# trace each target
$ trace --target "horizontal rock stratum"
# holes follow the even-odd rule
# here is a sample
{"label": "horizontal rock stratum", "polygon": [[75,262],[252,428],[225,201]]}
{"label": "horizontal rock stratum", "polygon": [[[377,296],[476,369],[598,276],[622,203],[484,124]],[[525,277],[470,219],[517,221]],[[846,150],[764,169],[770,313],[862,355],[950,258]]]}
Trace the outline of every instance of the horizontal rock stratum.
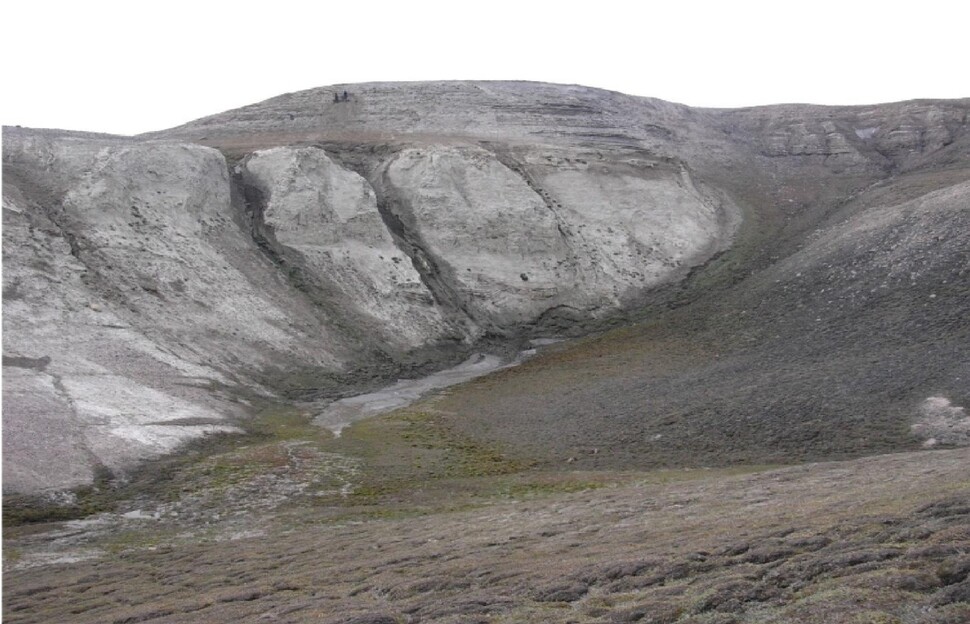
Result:
{"label": "horizontal rock stratum", "polygon": [[[966,243],[966,227],[946,243],[947,257],[923,273],[906,249],[925,251],[917,237],[926,224],[966,224],[970,100],[920,101],[864,107],[777,106],[736,110],[700,109],[577,86],[501,82],[347,84],[295,93],[149,135],[122,137],[6,127],[3,138],[4,492],[43,492],[87,484],[107,470],[117,474],[203,434],[233,431],[258,396],[298,399],[339,396],[392,379],[446,366],[483,347],[510,349],[528,339],[580,335],[676,302],[678,285],[690,276],[725,288],[749,276],[778,272],[778,284],[804,267],[845,260],[854,241],[876,239],[889,230],[913,233],[893,243],[900,258],[876,255],[856,272],[865,278],[885,264],[908,263],[921,280],[951,271]],[[947,328],[943,339],[964,340],[966,325]],[[836,228],[840,207],[853,206],[848,224]],[[936,393],[963,402],[957,391],[943,383]],[[900,223],[891,207],[908,202],[908,216]],[[756,282],[763,302],[778,294]]]}

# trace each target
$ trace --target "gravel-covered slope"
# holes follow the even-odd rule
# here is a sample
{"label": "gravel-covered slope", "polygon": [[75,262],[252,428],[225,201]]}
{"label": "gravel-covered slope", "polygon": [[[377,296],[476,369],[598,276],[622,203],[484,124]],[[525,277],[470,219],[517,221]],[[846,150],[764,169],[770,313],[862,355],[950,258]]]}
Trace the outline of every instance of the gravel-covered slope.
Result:
{"label": "gravel-covered slope", "polygon": [[[672,297],[673,309],[661,310],[634,327],[566,347],[505,374],[476,381],[443,400],[456,426],[552,463],[580,467],[611,468],[777,462],[840,457],[927,445],[961,443],[970,424],[962,408],[970,403],[970,323],[970,181],[965,180],[903,202],[845,209],[848,216],[808,236],[798,251],[715,295],[690,291],[707,286],[700,274]],[[943,408],[939,417],[927,415],[934,404]]]}

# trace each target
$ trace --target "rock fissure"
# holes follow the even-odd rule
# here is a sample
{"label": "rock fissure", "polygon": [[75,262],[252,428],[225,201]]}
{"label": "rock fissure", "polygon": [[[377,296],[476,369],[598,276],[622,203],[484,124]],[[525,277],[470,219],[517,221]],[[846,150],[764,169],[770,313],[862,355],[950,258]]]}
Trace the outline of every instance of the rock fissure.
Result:
{"label": "rock fissure", "polygon": [[[507,169],[523,181],[543,203],[554,218],[557,232],[569,252],[562,266],[578,275],[583,272],[583,263],[580,256],[584,252],[588,253],[596,247],[585,238],[582,228],[572,228],[568,220],[562,213],[559,202],[540,184],[525,164],[517,160],[506,150],[485,148]],[[575,306],[564,304],[554,304],[539,314],[529,324],[533,329],[543,333],[556,332],[566,335],[574,333],[590,319],[598,316],[602,306],[592,305],[583,310]],[[598,271],[598,263],[594,260],[587,269],[596,274]]]}
{"label": "rock fissure", "polygon": [[324,320],[338,329],[349,330],[363,323],[360,319],[355,319],[337,305],[335,294],[327,285],[315,276],[309,273],[300,260],[298,251],[288,248],[277,240],[273,226],[266,222],[265,215],[267,199],[264,192],[257,184],[245,181],[244,175],[234,176],[234,181],[241,186],[245,205],[246,220],[248,224],[248,234],[265,257],[275,266],[286,281],[298,292],[308,299],[322,315]]}
{"label": "rock fissure", "polygon": [[45,211],[49,220],[59,231],[62,238],[67,242],[71,255],[84,265],[87,266],[87,263],[81,252],[81,246],[77,236],[70,232],[62,223],[56,209],[46,208],[45,206]]}
{"label": "rock fissure", "polygon": [[[279,244],[273,240],[272,228],[266,225],[263,216],[265,208],[265,200],[263,192],[257,185],[247,183],[241,173],[233,173],[232,182],[240,191],[243,203],[245,229],[246,233],[254,242],[259,251],[290,280],[295,276],[289,269],[287,259],[278,251]],[[306,293],[306,286],[303,281],[298,279],[291,282],[297,290]]]}
{"label": "rock fissure", "polygon": [[[517,161],[510,155],[500,150],[492,149],[490,151],[501,164],[514,174],[521,178],[525,183],[545,205],[555,219],[557,229],[564,243],[570,247],[571,254],[575,255],[576,251],[572,243],[572,238],[577,235],[570,231],[568,222],[563,216],[557,207],[557,203],[544,188],[543,189],[522,163]],[[576,263],[577,261],[574,257],[571,262]]]}
{"label": "rock fissure", "polygon": [[450,319],[463,326],[465,335],[470,337],[478,334],[478,324],[475,314],[445,276],[440,262],[428,249],[421,236],[405,223],[400,214],[408,214],[403,198],[393,198],[393,192],[389,191],[385,171],[381,176],[379,184],[371,184],[377,197],[377,208],[383,222],[398,248],[406,255],[436,302]]}

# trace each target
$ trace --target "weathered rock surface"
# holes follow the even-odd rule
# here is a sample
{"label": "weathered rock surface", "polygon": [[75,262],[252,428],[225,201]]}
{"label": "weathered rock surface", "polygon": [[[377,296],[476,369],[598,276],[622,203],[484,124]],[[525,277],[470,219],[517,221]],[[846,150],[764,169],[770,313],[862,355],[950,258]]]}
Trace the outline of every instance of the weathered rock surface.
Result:
{"label": "weathered rock surface", "polygon": [[[480,344],[584,333],[676,297],[677,284],[692,272],[721,290],[773,265],[783,283],[802,261],[825,267],[825,244],[851,247],[858,237],[881,246],[901,225],[872,207],[894,214],[899,204],[966,180],[970,101],[916,102],[853,108],[782,106],[727,111],[698,109],[576,86],[461,82],[348,85],[294,93],[152,135],[129,139],[8,128],[4,129],[4,490],[35,491],[83,484],[103,467],[116,472],[200,434],[230,430],[245,411],[244,396],[334,397],[377,381],[455,363]],[[934,224],[959,217],[963,190],[935,196]],[[826,243],[808,238],[813,231],[859,212],[861,221]],[[869,279],[894,257],[878,252],[856,270]],[[958,237],[945,248],[949,264],[966,242]],[[755,281],[745,296],[773,300]],[[333,92],[347,89],[348,101],[334,101]],[[699,268],[725,250],[724,260]]]}
{"label": "weathered rock surface", "polygon": [[607,314],[627,304],[639,292],[682,274],[678,269],[694,266],[725,246],[737,224],[738,212],[698,193],[686,170],[641,163],[618,162],[577,150],[518,150],[497,155],[477,147],[426,147],[403,150],[387,166],[383,177],[387,194],[398,199],[388,207],[411,239],[419,240],[427,270],[451,289],[446,295],[479,324],[496,333],[526,323],[548,323],[566,314],[574,320]]}
{"label": "weathered rock surface", "polygon": [[[385,362],[421,361],[421,350],[448,343],[469,345],[486,334],[513,336],[524,331],[555,331],[623,308],[626,295],[675,276],[678,268],[699,262],[730,237],[734,223],[695,191],[682,171],[615,172],[615,163],[557,173],[547,160],[526,153],[514,171],[485,149],[468,145],[404,149],[380,164],[379,195],[365,178],[333,161],[323,149],[313,147],[261,149],[236,165],[235,183],[221,154],[210,148],[184,144],[81,138],[10,129],[6,135],[5,344],[8,365],[6,485],[11,490],[72,486],[90,480],[101,466],[116,471],[201,433],[233,430],[224,417],[239,410],[203,390],[212,384],[263,388],[303,370],[318,377]],[[53,466],[36,441],[48,439],[64,460]],[[72,422],[73,433],[62,438],[53,433],[57,422]],[[42,369],[17,364],[52,357]],[[584,195],[587,182],[601,189]],[[612,175],[620,186],[607,190]]]}
{"label": "weathered rock surface", "polygon": [[397,248],[378,211],[376,194],[365,179],[333,162],[322,149],[315,148],[276,148],[252,154],[241,167],[246,184],[258,190],[260,206],[256,234],[291,266],[299,267],[313,284],[307,287],[316,290],[314,298],[325,309],[336,309],[344,301],[353,308],[345,312],[345,320],[403,350],[414,349],[458,333],[451,327],[407,255]]}
{"label": "weathered rock surface", "polygon": [[[91,480],[98,465],[120,466],[128,460],[172,449],[176,441],[203,431],[228,428],[223,414],[212,408],[213,399],[198,386],[223,379],[219,372],[190,357],[183,359],[156,344],[130,323],[131,310],[149,296],[137,280],[154,289],[163,288],[145,268],[154,259],[149,253],[130,254],[129,235],[135,248],[146,240],[134,233],[122,215],[136,204],[112,207],[98,175],[85,180],[80,172],[94,167],[99,155],[103,170],[111,167],[110,154],[126,153],[130,146],[107,144],[78,151],[60,141],[38,141],[32,145],[6,134],[4,184],[4,455],[5,487],[14,490],[77,485]],[[18,167],[41,172],[59,162],[65,165],[47,178],[46,194],[34,193],[29,179],[17,179]],[[84,260],[117,266],[118,279],[109,290],[98,290],[93,283],[100,276],[90,271]],[[101,243],[111,229],[124,228],[113,246],[105,249]],[[111,212],[95,215],[99,226],[87,229],[91,212],[107,204]],[[58,207],[42,204],[56,193],[63,198]],[[217,186],[205,179],[207,188]]]}
{"label": "weathered rock surface", "polygon": [[388,206],[390,211],[408,237],[417,241],[422,252],[417,262],[431,276],[429,281],[445,292],[438,296],[451,299],[479,325],[507,326],[530,321],[560,301],[559,290],[577,282],[577,276],[568,266],[568,242],[560,231],[554,214],[526,183],[485,150],[469,147],[405,149],[388,164],[384,177],[386,193],[397,199]]}
{"label": "weathered rock surface", "polygon": [[[614,148],[633,145],[663,146],[673,139],[692,135],[707,115],[704,111],[655,99],[637,97],[575,85],[555,85],[542,83],[453,81],[449,82],[375,83],[331,86],[291,93],[238,109],[191,122],[182,126],[144,136],[219,143],[222,147],[252,151],[254,146],[289,144],[305,140],[345,139],[351,142],[393,143],[400,140],[424,140],[434,143],[447,143],[465,138],[524,141],[528,144],[545,143],[595,143]],[[333,94],[348,91],[348,101],[334,101]]]}
{"label": "weathered rock surface", "polygon": [[167,451],[201,433],[234,429],[226,418],[240,413],[238,407],[212,392],[211,386],[243,382],[258,390],[260,381],[250,374],[261,369],[304,365],[337,371],[348,355],[308,302],[293,294],[231,217],[229,177],[222,156],[210,148],[54,137],[7,131],[4,137],[4,445],[5,487],[16,490],[71,486],[89,480],[101,465],[117,471],[139,459]]}
{"label": "weathered rock surface", "polygon": [[727,247],[740,219],[740,214],[734,206],[697,189],[688,170],[682,165],[635,159],[615,159],[593,154],[568,154],[526,156],[524,168],[536,181],[570,239],[575,262],[585,276],[584,285],[572,298],[595,297],[607,307],[627,303],[646,287],[654,287],[675,277]]}

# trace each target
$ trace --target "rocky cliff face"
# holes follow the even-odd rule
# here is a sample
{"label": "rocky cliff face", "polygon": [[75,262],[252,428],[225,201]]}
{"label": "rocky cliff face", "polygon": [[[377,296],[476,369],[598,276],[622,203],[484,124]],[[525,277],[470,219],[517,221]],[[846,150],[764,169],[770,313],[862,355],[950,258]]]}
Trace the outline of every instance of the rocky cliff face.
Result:
{"label": "rocky cliff face", "polygon": [[4,414],[6,483],[15,489],[73,485],[90,480],[99,466],[117,470],[143,457],[167,451],[196,434],[229,429],[226,419],[239,411],[210,391],[213,385],[238,384],[237,374],[293,362],[333,370],[349,359],[349,351],[309,303],[296,296],[232,218],[229,177],[223,158],[212,149],[188,145],[146,145],[125,141],[88,141],[9,131],[4,135]]}
{"label": "rocky cliff face", "polygon": [[299,272],[308,293],[319,306],[347,324],[372,332],[388,344],[405,351],[438,342],[456,334],[408,257],[396,245],[379,212],[376,193],[365,179],[333,162],[321,148],[275,148],[253,153],[239,166],[254,212],[253,234],[280,263]]}
{"label": "rocky cliff face", "polygon": [[58,489],[89,482],[102,469],[118,472],[205,433],[231,431],[258,395],[292,398],[331,396],[454,361],[482,345],[511,345],[529,338],[577,335],[646,309],[643,304],[668,297],[680,280],[726,249],[734,255],[705,269],[713,284],[728,285],[750,271],[788,256],[815,227],[851,198],[889,177],[943,170],[948,183],[965,179],[970,101],[899,104],[864,108],[779,107],[733,111],[702,110],[585,88],[521,83],[418,83],[339,86],[292,94],[136,139],[4,128],[4,486],[7,491]]}

